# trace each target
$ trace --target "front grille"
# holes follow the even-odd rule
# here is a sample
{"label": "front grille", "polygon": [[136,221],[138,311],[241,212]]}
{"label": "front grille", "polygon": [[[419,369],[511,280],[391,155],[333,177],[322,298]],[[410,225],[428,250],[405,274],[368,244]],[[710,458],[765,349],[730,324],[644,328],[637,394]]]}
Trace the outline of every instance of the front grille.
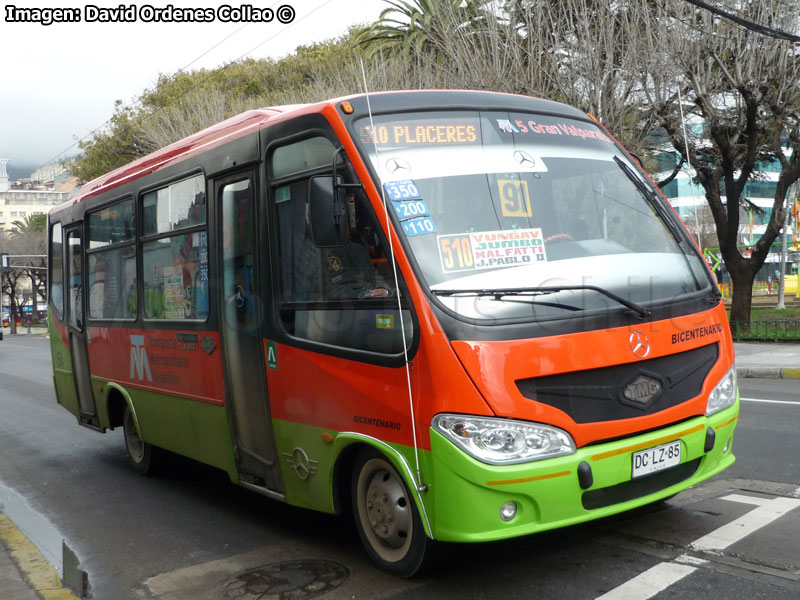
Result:
{"label": "front grille", "polygon": [[679,404],[698,395],[709,372],[718,359],[719,353],[717,343],[672,355],[615,366],[516,381],[519,391],[527,398],[554,407],[566,413],[577,423],[589,423],[619,420],[656,413]]}
{"label": "front grille", "polygon": [[643,497],[658,492],[692,477],[699,467],[702,457],[701,457],[667,470],[638,479],[632,480],[612,486],[585,492],[582,496],[583,507],[587,510],[597,509]]}

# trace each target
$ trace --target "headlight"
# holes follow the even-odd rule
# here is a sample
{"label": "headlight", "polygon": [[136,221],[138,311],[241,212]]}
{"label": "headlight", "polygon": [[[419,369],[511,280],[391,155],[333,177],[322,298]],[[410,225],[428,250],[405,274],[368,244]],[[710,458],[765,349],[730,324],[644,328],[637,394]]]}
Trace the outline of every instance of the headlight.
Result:
{"label": "headlight", "polygon": [[459,447],[478,460],[489,464],[500,465],[522,463],[572,454],[576,451],[575,445],[570,435],[560,429],[550,426],[522,421],[496,418],[449,414],[440,414],[433,418],[432,426]]}
{"label": "headlight", "polygon": [[736,369],[734,365],[725,375],[710,393],[707,404],[706,417],[732,406],[736,401],[737,393]]}

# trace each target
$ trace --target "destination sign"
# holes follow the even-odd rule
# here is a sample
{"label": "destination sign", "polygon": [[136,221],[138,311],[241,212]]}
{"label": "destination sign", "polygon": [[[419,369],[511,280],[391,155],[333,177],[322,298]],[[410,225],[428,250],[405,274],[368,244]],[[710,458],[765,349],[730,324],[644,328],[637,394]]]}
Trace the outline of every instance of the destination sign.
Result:
{"label": "destination sign", "polygon": [[373,125],[367,124],[360,126],[358,132],[361,141],[366,144],[375,144],[379,146],[423,146],[446,145],[467,145],[480,143],[479,128],[479,119],[475,118],[451,119],[424,119],[393,121]]}

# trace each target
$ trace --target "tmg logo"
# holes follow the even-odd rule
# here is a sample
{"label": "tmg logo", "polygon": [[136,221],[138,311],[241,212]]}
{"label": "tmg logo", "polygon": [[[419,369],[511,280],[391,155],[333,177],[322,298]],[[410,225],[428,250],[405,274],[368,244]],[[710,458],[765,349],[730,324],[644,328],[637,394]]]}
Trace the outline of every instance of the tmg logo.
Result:
{"label": "tmg logo", "polygon": [[142,380],[146,377],[147,381],[153,381],[146,352],[144,345],[144,335],[130,335],[131,347],[130,372],[130,379],[134,379],[134,373],[137,379]]}

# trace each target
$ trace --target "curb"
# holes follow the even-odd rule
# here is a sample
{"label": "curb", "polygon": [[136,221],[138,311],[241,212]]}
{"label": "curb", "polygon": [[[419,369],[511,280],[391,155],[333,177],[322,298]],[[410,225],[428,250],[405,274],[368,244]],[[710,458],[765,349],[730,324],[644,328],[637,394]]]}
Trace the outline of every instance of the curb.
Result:
{"label": "curb", "polygon": [[737,378],[751,378],[774,379],[800,379],[800,368],[755,367],[740,367],[736,369]]}
{"label": "curb", "polygon": [[0,513],[0,540],[4,542],[9,551],[11,558],[23,575],[26,582],[45,600],[80,600],[70,590],[63,588],[62,583],[55,569],[44,557],[39,551],[5,514]]}

